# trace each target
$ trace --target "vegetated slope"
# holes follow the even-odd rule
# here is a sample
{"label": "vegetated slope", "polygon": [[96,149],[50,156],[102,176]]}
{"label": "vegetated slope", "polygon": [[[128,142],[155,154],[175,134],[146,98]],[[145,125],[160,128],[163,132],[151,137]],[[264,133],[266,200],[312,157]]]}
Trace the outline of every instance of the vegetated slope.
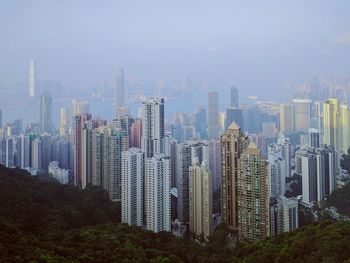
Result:
{"label": "vegetated slope", "polygon": [[18,169],[10,169],[0,166],[0,221],[7,221],[17,226],[27,232],[36,232],[41,230],[50,231],[62,230],[90,225],[102,224],[112,222],[117,222],[118,218],[118,210],[115,204],[108,201],[108,197],[103,191],[96,189],[79,190],[75,187],[62,185],[53,182],[40,180],[31,176],[25,171]]}
{"label": "vegetated slope", "polygon": [[333,224],[325,222],[320,224],[310,225],[301,229],[277,237],[253,244],[240,244],[234,251],[228,247],[226,243],[228,230],[223,226],[216,230],[213,239],[206,247],[202,247],[187,239],[176,238],[170,233],[154,233],[125,225],[117,222],[119,208],[109,201],[106,194],[102,191],[95,189],[90,189],[82,191],[70,186],[65,186],[31,177],[26,172],[16,169],[8,169],[0,166],[0,262],[195,262],[293,262],[341,262],[350,257],[350,224],[342,222]]}
{"label": "vegetated slope", "polygon": [[252,244],[242,244],[236,249],[234,262],[259,262],[263,263],[274,262],[316,262],[350,262],[350,223],[340,222],[333,223],[327,222],[323,222],[319,224],[309,225],[300,229],[260,242]]}
{"label": "vegetated slope", "polygon": [[337,208],[338,212],[339,212],[349,217],[350,217],[350,183],[349,183],[344,186],[344,187],[337,189],[330,195],[326,201],[325,205],[326,207],[330,207],[332,206]]}

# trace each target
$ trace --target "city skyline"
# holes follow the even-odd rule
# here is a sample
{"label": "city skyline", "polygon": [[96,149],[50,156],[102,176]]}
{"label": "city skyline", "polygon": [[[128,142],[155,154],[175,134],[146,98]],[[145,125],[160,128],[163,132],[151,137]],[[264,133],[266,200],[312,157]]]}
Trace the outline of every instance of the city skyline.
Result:
{"label": "city skyline", "polygon": [[[106,201],[111,207],[107,214],[101,208],[85,207],[83,197],[79,206],[91,214],[96,213],[95,226],[112,214],[116,223],[124,223],[136,230],[149,230],[159,243],[158,235],[166,239],[175,235],[183,245],[191,242],[214,251],[218,245],[211,245],[219,239],[228,254],[232,248],[240,248],[242,243],[253,243],[269,239],[314,223],[323,223],[324,219],[350,221],[350,217],[335,207],[325,208],[326,203],[350,185],[350,131],[350,18],[345,10],[350,4],[340,0],[336,4],[298,1],[280,3],[274,0],[262,4],[223,0],[218,2],[203,1],[168,3],[157,2],[141,3],[108,0],[104,3],[75,1],[49,4],[42,0],[14,4],[6,0],[0,4],[0,32],[3,28],[4,41],[0,42],[0,114],[0,166],[25,170],[27,175],[64,185],[76,192],[75,200],[86,194],[97,194],[89,201]],[[73,217],[77,226],[86,219],[67,208],[61,222]],[[10,23],[10,31],[1,22]]]}

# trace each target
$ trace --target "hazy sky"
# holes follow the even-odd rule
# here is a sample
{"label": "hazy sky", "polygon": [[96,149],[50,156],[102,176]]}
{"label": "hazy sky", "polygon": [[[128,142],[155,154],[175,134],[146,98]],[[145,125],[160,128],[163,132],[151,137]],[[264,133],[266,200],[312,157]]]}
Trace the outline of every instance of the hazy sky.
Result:
{"label": "hazy sky", "polygon": [[171,79],[182,78],[190,75],[194,81],[221,81],[223,87],[219,84],[210,88],[219,90],[227,89],[226,84],[233,83],[240,88],[243,96],[256,94],[266,99],[272,98],[284,83],[310,79],[315,75],[322,77],[350,74],[350,1],[291,1],[129,1],[87,1],[60,0],[56,1],[0,0],[0,79],[1,89],[7,88],[6,83],[27,80],[28,63],[31,58],[37,61],[38,78],[43,79],[61,80],[66,84],[79,81],[85,84],[106,81],[113,83],[115,66],[120,65],[125,69],[126,74],[139,76],[149,79],[162,77]]}

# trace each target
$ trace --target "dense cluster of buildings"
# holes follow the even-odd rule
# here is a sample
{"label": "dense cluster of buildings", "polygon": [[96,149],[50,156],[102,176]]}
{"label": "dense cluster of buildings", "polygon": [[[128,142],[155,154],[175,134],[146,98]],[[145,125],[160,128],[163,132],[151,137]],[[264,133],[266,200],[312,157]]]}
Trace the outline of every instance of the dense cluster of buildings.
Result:
{"label": "dense cluster of buildings", "polygon": [[[350,142],[349,111],[347,105],[340,103],[335,97],[322,102],[305,99],[295,99],[288,103],[257,102],[252,105],[240,104],[238,88],[230,88],[231,106],[224,112],[219,111],[219,97],[217,92],[208,92],[208,108],[201,107],[194,114],[176,113],[171,124],[165,121],[165,98],[149,98],[143,101],[137,118],[130,116],[125,100],[123,69],[118,68],[116,74],[115,119],[111,122],[93,118],[86,103],[73,100],[71,109],[61,108],[59,128],[54,127],[52,117],[52,98],[47,90],[42,93],[40,99],[40,121],[23,129],[21,120],[1,126],[0,153],[0,163],[9,167],[18,167],[29,170],[33,174],[46,172],[62,184],[71,183],[80,188],[96,186],[107,191],[111,201],[121,203],[121,221],[156,232],[171,231],[175,223],[185,226],[194,236],[209,239],[217,223],[224,222],[231,229],[237,231],[240,241],[255,241],[298,228],[299,224],[299,207],[322,203],[337,187],[342,172],[339,165],[341,153],[346,152]],[[35,95],[34,63],[30,63],[30,97]],[[300,194],[292,191],[291,183],[299,177],[302,185]],[[214,193],[219,193],[220,200],[213,200]],[[219,209],[214,209],[214,202],[221,204]]]}

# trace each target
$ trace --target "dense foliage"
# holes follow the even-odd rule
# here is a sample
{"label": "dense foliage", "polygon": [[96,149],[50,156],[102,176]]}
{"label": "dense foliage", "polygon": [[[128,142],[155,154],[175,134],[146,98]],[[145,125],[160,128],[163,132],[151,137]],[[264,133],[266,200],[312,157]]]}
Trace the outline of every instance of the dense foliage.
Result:
{"label": "dense foliage", "polygon": [[247,244],[241,245],[236,251],[234,262],[259,262],[263,263],[276,262],[306,262],[310,263],[323,262],[350,262],[350,223],[339,222],[335,223],[325,222],[319,223],[321,224],[310,225],[293,232],[288,233],[257,243]]}
{"label": "dense foliage", "polygon": [[332,206],[337,208],[338,212],[350,217],[350,183],[349,183],[344,186],[345,187],[339,188],[332,193],[327,200],[325,205],[326,207],[330,207]]}
{"label": "dense foliage", "polygon": [[0,221],[7,221],[18,226],[22,230],[26,232],[30,232],[58,230],[62,230],[90,225],[104,224],[110,222],[116,222],[118,217],[117,208],[114,204],[108,201],[108,196],[103,192],[95,188],[82,191],[70,186],[65,186],[45,180],[39,180],[35,177],[31,177],[27,172],[19,169],[10,169],[0,166],[0,185],[1,189],[0,194]]}
{"label": "dense foliage", "polygon": [[97,189],[79,190],[71,186],[64,186],[48,180],[40,180],[19,169],[10,169],[0,166],[0,262],[229,262],[229,249],[225,247],[227,230],[223,227],[215,233],[214,242],[204,249],[200,246],[188,240],[177,238],[169,233],[154,233],[117,223],[119,208],[113,203],[108,200],[108,196],[103,192]]}
{"label": "dense foliage", "polygon": [[350,174],[350,147],[347,152],[347,154],[343,154],[341,159],[340,160],[341,167],[345,170]]}
{"label": "dense foliage", "polygon": [[119,208],[109,201],[105,193],[95,189],[80,191],[73,187],[60,185],[56,183],[37,179],[20,170],[13,170],[0,167],[0,262],[179,262],[311,262],[341,262],[350,257],[350,224],[342,222],[331,224],[326,222],[316,225],[310,225],[299,230],[254,244],[240,244],[234,251],[229,244],[233,239],[228,237],[228,231],[223,224],[217,229],[211,242],[205,248],[187,239],[176,238],[172,234],[163,232],[158,234],[121,224],[117,222]]}

